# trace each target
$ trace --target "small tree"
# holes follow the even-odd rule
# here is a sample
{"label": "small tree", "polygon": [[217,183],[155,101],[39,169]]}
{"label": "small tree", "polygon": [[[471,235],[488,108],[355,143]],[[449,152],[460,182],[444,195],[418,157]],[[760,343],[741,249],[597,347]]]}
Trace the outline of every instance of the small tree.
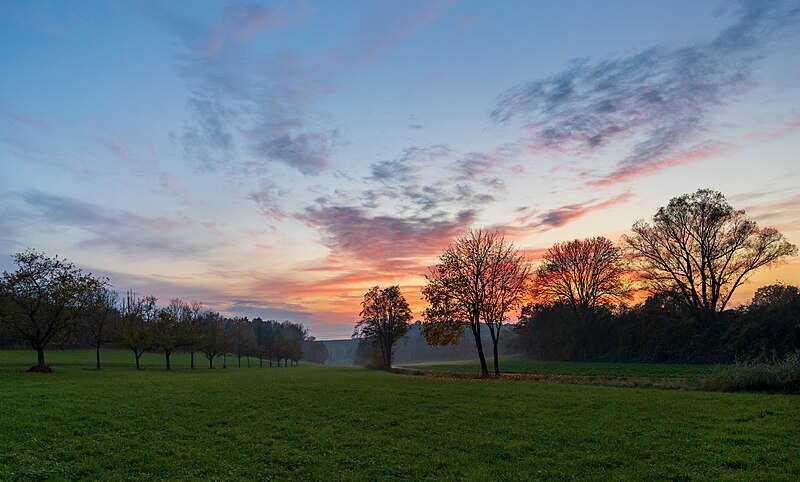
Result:
{"label": "small tree", "polygon": [[50,258],[43,253],[31,249],[12,256],[18,268],[14,273],[4,272],[0,283],[0,297],[4,298],[5,313],[0,322],[4,323],[16,338],[30,345],[37,353],[37,363],[30,371],[46,372],[50,371],[45,362],[44,350],[53,340],[76,328],[89,303],[90,293],[101,288],[107,282],[85,274],[71,263],[57,257]]}
{"label": "small tree", "polygon": [[154,341],[154,345],[164,351],[165,359],[165,366],[167,370],[171,370],[171,354],[186,342],[187,336],[187,328],[190,328],[191,314],[190,306],[186,303],[176,298],[171,300],[169,305],[159,310],[153,327]]}
{"label": "small tree", "polygon": [[381,355],[381,368],[387,370],[391,368],[394,351],[394,345],[408,332],[410,319],[412,319],[411,310],[405,298],[400,291],[399,286],[392,286],[382,289],[377,285],[365,293],[362,303],[361,320],[356,324],[353,336],[355,338],[364,338],[371,341],[373,345],[378,347]]}
{"label": "small tree", "polygon": [[153,326],[159,311],[156,305],[157,300],[154,296],[138,297],[133,291],[129,291],[122,305],[116,336],[117,342],[131,350],[135,356],[136,369],[140,370],[140,358],[144,352],[153,348],[155,344],[154,330]]}
{"label": "small tree", "polygon": [[740,210],[733,209],[721,193],[708,189],[700,189],[695,193],[673,198],[666,207],[660,207],[649,223],[641,219],[632,226],[633,234],[625,237],[645,287],[653,293],[667,294],[687,306],[694,314],[696,320],[710,325],[727,305],[736,289],[747,280],[754,271],[774,264],[797,253],[797,247],[787,241],[783,235],[773,228],[760,228]]}
{"label": "small tree", "polygon": [[217,356],[227,354],[229,343],[229,338],[228,333],[224,329],[222,317],[217,313],[207,312],[202,325],[202,330],[203,334],[199,345],[199,349],[205,356],[209,362],[209,368],[214,369],[213,362]]}
{"label": "small tree", "polygon": [[113,331],[119,315],[118,306],[119,301],[117,293],[112,290],[107,286],[97,286],[96,289],[92,289],[89,294],[85,320],[85,327],[87,336],[89,341],[96,351],[96,369],[100,369],[101,365],[100,350],[103,344],[113,341]]}

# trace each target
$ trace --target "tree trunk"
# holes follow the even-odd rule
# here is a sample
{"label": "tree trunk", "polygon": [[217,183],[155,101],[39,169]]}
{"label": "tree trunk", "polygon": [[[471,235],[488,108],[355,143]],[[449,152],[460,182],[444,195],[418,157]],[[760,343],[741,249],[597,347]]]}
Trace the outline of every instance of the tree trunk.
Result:
{"label": "tree trunk", "polygon": [[136,369],[139,370],[140,368],[140,359],[141,353],[135,351]]}
{"label": "tree trunk", "polygon": [[247,366],[248,368],[252,367],[250,365],[250,356],[247,356]]}
{"label": "tree trunk", "polygon": [[262,368],[263,366],[263,356],[259,356],[259,368]]}
{"label": "tree trunk", "polygon": [[193,369],[195,368],[194,358],[195,354],[195,350],[191,350],[190,355],[190,368]]}
{"label": "tree trunk", "polygon": [[37,363],[38,369],[41,373],[45,371],[45,363],[43,346],[41,345],[40,345],[36,347],[37,353]]}
{"label": "tree trunk", "polygon": [[98,371],[101,367],[100,352],[100,344],[99,342],[96,346],[96,368]]}
{"label": "tree trunk", "polygon": [[223,369],[226,369],[227,367],[227,353],[223,354]]}
{"label": "tree trunk", "polygon": [[482,342],[480,332],[480,325],[477,325],[477,327],[472,329],[473,334],[475,339],[476,347],[478,352],[481,368],[481,377],[488,377],[489,375],[487,363],[485,357],[482,346]]}
{"label": "tree trunk", "polygon": [[166,370],[171,370],[171,365],[170,360],[171,350],[165,349],[166,366]]}
{"label": "tree trunk", "polygon": [[241,355],[239,355],[237,356],[238,360],[238,368],[241,368]]}
{"label": "tree trunk", "polygon": [[212,369],[214,368],[213,363],[213,356],[209,357],[208,356],[209,362],[209,368]]}
{"label": "tree trunk", "polygon": [[496,376],[500,375],[499,367],[498,350],[498,342],[499,338],[497,339],[493,339],[493,353],[494,371]]}

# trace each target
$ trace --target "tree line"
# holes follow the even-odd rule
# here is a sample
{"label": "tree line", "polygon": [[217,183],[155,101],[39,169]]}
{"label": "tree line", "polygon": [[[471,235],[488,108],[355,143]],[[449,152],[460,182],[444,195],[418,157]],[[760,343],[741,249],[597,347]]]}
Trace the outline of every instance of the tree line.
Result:
{"label": "tree line", "polygon": [[45,349],[55,344],[74,347],[91,345],[96,351],[95,368],[101,368],[101,347],[110,345],[131,350],[138,370],[144,352],[159,352],[164,355],[165,369],[171,369],[171,357],[177,350],[190,353],[190,367],[195,369],[195,354],[201,355],[213,369],[215,359],[222,358],[223,367],[228,368],[228,357],[233,357],[240,368],[244,357],[249,367],[250,358],[258,358],[259,368],[265,364],[281,366],[295,365],[302,359],[322,364],[328,356],[324,344],[316,341],[302,324],[284,321],[226,317],[196,301],[188,302],[175,298],[165,306],[159,306],[155,296],[139,296],[129,290],[122,299],[106,279],[85,274],[68,261],[32,250],[12,255],[18,270],[4,273],[0,282],[0,343],[9,346],[28,346],[37,352],[37,363],[31,370],[43,372],[51,370],[45,362]]}
{"label": "tree line", "polygon": [[[492,346],[494,374],[499,374],[498,341],[510,313],[521,310],[515,332],[520,349],[536,357],[554,359],[684,362],[730,361],[741,356],[784,355],[800,349],[800,314],[796,287],[777,284],[759,289],[749,306],[734,310],[727,309],[734,292],[758,269],[769,267],[797,254],[797,247],[774,228],[761,228],[741,210],[733,209],[722,194],[707,188],[671,199],[667,205],[659,208],[650,221],[638,220],[619,246],[603,236],[558,243],[549,248],[537,268],[497,231],[473,230],[453,241],[429,270],[422,293],[428,304],[423,313],[424,336],[430,345],[458,344],[465,330],[471,332],[484,377],[489,375],[483,344],[482,328],[488,330]],[[410,318],[405,316],[406,301],[395,285],[390,298],[377,286],[365,295],[362,314],[354,335],[371,341],[384,368],[391,367],[393,346],[407,331]],[[647,294],[645,301],[634,303],[635,294]]]}

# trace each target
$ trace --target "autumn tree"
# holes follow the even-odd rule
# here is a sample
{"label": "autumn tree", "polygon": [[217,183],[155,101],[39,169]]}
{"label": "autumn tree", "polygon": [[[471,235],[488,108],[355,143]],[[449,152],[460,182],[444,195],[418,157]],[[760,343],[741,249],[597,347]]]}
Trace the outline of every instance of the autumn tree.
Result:
{"label": "autumn tree", "polygon": [[187,330],[191,328],[190,324],[191,320],[191,308],[189,304],[179,299],[175,298],[170,301],[169,305],[160,309],[157,315],[153,326],[154,346],[163,350],[165,357],[165,366],[167,370],[171,370],[171,357],[172,353],[185,343],[188,337]]}
{"label": "autumn tree", "polygon": [[558,243],[549,248],[536,272],[534,288],[534,293],[538,303],[562,303],[569,306],[578,322],[586,322],[596,307],[615,303],[628,298],[630,291],[625,279],[627,269],[623,249],[616,246],[604,236]]}
{"label": "autumn tree", "polygon": [[774,228],[761,228],[742,211],[732,208],[721,193],[708,189],[701,189],[694,193],[673,198],[666,207],[660,207],[650,222],[641,220],[632,225],[633,234],[624,237],[634,259],[638,273],[645,287],[652,292],[667,294],[688,307],[698,321],[709,325],[724,310],[736,289],[748,280],[751,274],[760,268],[769,266],[797,253],[797,247],[787,241],[785,237]]}
{"label": "autumn tree", "polygon": [[75,329],[84,315],[89,302],[90,293],[101,288],[107,281],[83,273],[71,263],[58,257],[51,258],[42,253],[32,249],[12,256],[17,267],[16,271],[12,273],[5,271],[0,279],[0,296],[5,307],[1,322],[7,325],[7,329],[18,339],[26,343],[37,352],[37,365],[30,370],[44,372],[50,371],[45,362],[44,350],[53,340]]}
{"label": "autumn tree", "polygon": [[237,357],[238,367],[241,368],[241,357],[247,356],[249,365],[249,357],[255,348],[255,337],[253,327],[250,321],[245,317],[243,318],[233,318],[228,321],[228,329],[231,345],[233,352]]}
{"label": "autumn tree", "polygon": [[209,368],[214,368],[213,363],[214,359],[220,355],[227,355],[230,339],[228,334],[224,329],[222,317],[217,313],[207,312],[202,322],[202,335],[200,339],[199,347],[199,351],[203,353],[209,362]]}
{"label": "autumn tree", "polygon": [[489,375],[483,348],[480,325],[487,324],[491,333],[494,351],[495,373],[499,373],[497,342],[507,313],[519,305],[524,296],[530,273],[526,261],[510,243],[498,232],[479,230],[471,230],[465,235],[456,239],[439,258],[439,263],[430,269],[427,279],[427,283],[422,292],[429,305],[424,312],[424,336],[430,345],[445,345],[457,343],[465,327],[469,327],[473,335],[481,366],[482,377]]}
{"label": "autumn tree", "polygon": [[89,291],[85,316],[85,322],[84,327],[88,340],[95,349],[96,353],[96,369],[100,370],[101,364],[100,350],[103,344],[113,341],[113,331],[116,327],[115,325],[119,315],[118,307],[119,299],[117,293],[105,285],[99,285]]}
{"label": "autumn tree", "polygon": [[397,285],[382,289],[378,286],[374,286],[365,294],[362,303],[361,320],[356,324],[353,336],[355,338],[365,338],[378,348],[381,355],[381,368],[387,370],[391,368],[395,343],[401,339],[408,332],[410,319],[412,319],[411,308]]}
{"label": "autumn tree", "polygon": [[203,335],[202,331],[202,327],[206,319],[211,316],[211,311],[204,307],[203,304],[197,301],[192,301],[189,305],[189,316],[186,324],[183,326],[184,350],[190,352],[190,368],[195,369],[195,353],[199,350],[199,346],[202,340]]}
{"label": "autumn tree", "polygon": [[158,315],[159,311],[156,304],[157,300],[155,296],[138,297],[133,291],[128,291],[120,309],[119,324],[116,331],[116,339],[119,344],[131,350],[135,354],[136,369],[140,370],[140,359],[143,353],[155,346],[154,330],[153,325]]}

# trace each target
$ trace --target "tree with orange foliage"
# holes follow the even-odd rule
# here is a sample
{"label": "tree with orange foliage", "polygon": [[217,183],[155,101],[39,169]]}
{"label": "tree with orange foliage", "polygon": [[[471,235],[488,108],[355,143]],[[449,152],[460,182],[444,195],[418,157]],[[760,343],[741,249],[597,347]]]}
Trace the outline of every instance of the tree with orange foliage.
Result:
{"label": "tree with orange foliage", "polygon": [[618,302],[630,297],[630,289],[625,279],[626,269],[623,250],[603,236],[558,243],[549,248],[536,272],[534,288],[534,295],[537,301],[547,303],[562,303],[570,306],[577,321],[586,323],[596,307]]}
{"label": "tree with orange foliage", "polygon": [[423,314],[425,319],[423,334],[430,345],[447,345],[457,343],[465,327],[469,326],[475,340],[483,377],[489,375],[481,337],[481,324],[487,324],[493,344],[494,364],[494,373],[499,376],[498,342],[506,314],[519,306],[527,294],[530,277],[530,268],[527,261],[512,244],[507,242],[499,232],[479,230],[471,230],[465,235],[456,239],[439,258],[440,263],[431,268],[422,292],[429,304]]}

